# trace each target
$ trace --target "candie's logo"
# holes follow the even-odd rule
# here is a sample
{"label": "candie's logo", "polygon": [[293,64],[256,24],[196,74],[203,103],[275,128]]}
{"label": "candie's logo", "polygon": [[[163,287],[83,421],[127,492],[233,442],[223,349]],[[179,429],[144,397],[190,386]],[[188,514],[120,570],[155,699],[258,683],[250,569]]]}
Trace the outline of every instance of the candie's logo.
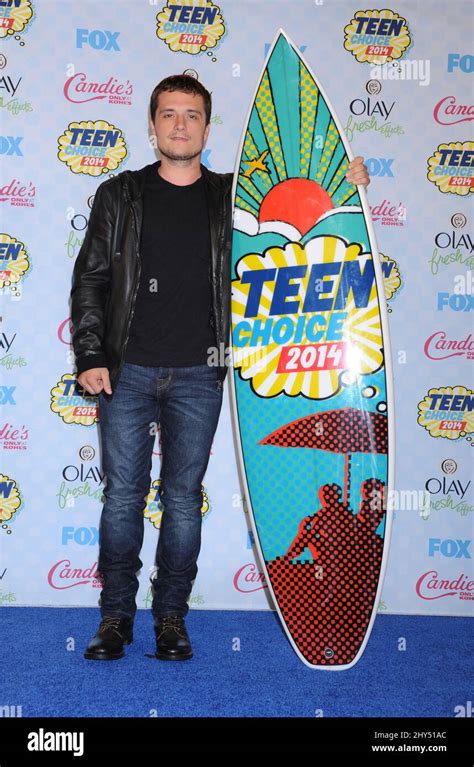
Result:
{"label": "candie's logo", "polygon": [[6,233],[0,233],[0,289],[12,286],[21,282],[30,269],[30,264],[28,255],[24,243],[18,240],[13,236]]}
{"label": "candie's logo", "polygon": [[104,101],[106,100],[111,104],[132,105],[131,97],[133,93],[133,86],[129,79],[121,81],[118,78],[110,76],[106,81],[99,82],[89,78],[87,74],[83,72],[78,72],[72,74],[67,80],[64,86],[63,92],[66,99],[71,102],[76,103],[84,103],[96,100]]}
{"label": "candie's logo", "polygon": [[438,389],[430,389],[428,393],[418,406],[418,423],[426,429],[432,437],[454,440],[465,437],[474,431],[474,393],[463,386],[454,387],[442,387]]}
{"label": "candie's logo", "polygon": [[72,344],[72,329],[73,329],[71,317],[69,317],[62,321],[58,327],[57,336],[61,343],[70,347]]}
{"label": "candie's logo", "polygon": [[233,581],[234,589],[242,593],[254,592],[268,587],[266,582],[264,573],[258,571],[256,565],[253,563],[249,563],[244,565],[235,573]]}
{"label": "candie's logo", "polygon": [[407,218],[407,207],[401,202],[394,204],[384,198],[382,202],[372,206],[370,206],[371,216],[373,221],[385,226],[395,226],[399,227],[403,226]]}
{"label": "candie's logo", "polygon": [[60,381],[55,385],[51,391],[51,410],[59,415],[60,418],[67,424],[73,423],[88,426],[94,425],[98,420],[98,410],[97,397],[86,393],[84,389],[77,382],[75,375],[68,373],[63,375]]}
{"label": "candie's logo", "polygon": [[453,579],[440,577],[438,571],[432,570],[421,575],[416,583],[416,593],[421,599],[428,600],[434,600],[446,597],[453,597],[457,596],[462,600],[474,600],[474,580],[470,580],[468,575],[462,573],[457,577]]}
{"label": "candie's logo", "polygon": [[22,501],[16,481],[6,474],[0,473],[0,520],[2,523],[9,522],[22,506]]}
{"label": "candie's logo", "polygon": [[63,590],[77,586],[85,585],[89,585],[95,588],[102,588],[103,584],[102,575],[98,572],[96,561],[92,566],[84,568],[82,567],[71,567],[71,560],[65,559],[54,564],[50,569],[48,576],[48,582],[50,587],[57,590]]}
{"label": "candie's logo", "polygon": [[126,141],[121,130],[112,124],[104,120],[72,122],[58,140],[58,159],[66,164],[72,172],[95,176],[99,176],[117,170],[128,154]]}
{"label": "candie's logo", "polygon": [[[163,510],[163,505],[161,499],[161,478],[153,481],[148,495],[146,499],[146,504],[144,512],[144,517],[150,521],[156,529],[160,529]],[[203,519],[206,517],[210,509],[209,497],[205,488],[204,485],[201,485],[201,493],[202,497],[201,514]]]}
{"label": "candie's logo", "polygon": [[0,203],[10,203],[11,206],[20,207],[34,207],[36,192],[36,187],[32,182],[14,177],[9,181],[0,186]]}
{"label": "candie's logo", "polygon": [[344,30],[345,34],[344,48],[353,54],[357,61],[381,65],[401,58],[411,43],[411,39],[407,21],[396,13],[388,9],[376,10],[357,11],[354,16]]}
{"label": "candie's logo", "polygon": [[443,98],[437,103],[434,109],[434,118],[437,123],[443,125],[451,125],[474,120],[474,104],[460,104],[456,102],[456,97],[452,95]]}
{"label": "candie's logo", "polygon": [[450,193],[464,196],[470,193],[474,184],[474,141],[454,142],[440,144],[428,161],[428,171],[427,176],[428,180],[434,183],[442,193]]}
{"label": "candie's logo", "polygon": [[454,357],[464,357],[468,360],[474,360],[474,340],[471,333],[455,338],[449,337],[445,331],[439,330],[430,335],[426,341],[424,347],[424,353],[429,359],[437,361],[444,360]]}
{"label": "candie's logo", "polygon": [[28,447],[29,433],[28,427],[23,424],[20,426],[5,420],[0,426],[0,450],[27,450]]}
{"label": "candie's logo", "polygon": [[181,52],[196,55],[206,52],[212,56],[226,32],[224,20],[219,7],[208,0],[168,0],[168,2],[156,16],[157,24],[156,33],[157,37],[164,41],[173,52]]}
{"label": "candie's logo", "polygon": [[33,17],[33,9],[30,0],[7,0],[1,3],[0,28],[0,39],[8,39],[8,37],[16,36],[25,31],[26,27]]}

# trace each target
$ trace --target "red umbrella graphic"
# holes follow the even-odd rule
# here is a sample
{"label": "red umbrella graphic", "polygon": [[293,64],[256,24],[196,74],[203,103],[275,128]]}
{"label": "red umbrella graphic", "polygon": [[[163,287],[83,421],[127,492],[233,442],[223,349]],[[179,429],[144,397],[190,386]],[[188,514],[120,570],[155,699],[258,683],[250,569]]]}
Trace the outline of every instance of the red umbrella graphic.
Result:
{"label": "red umbrella graphic", "polygon": [[387,418],[384,414],[347,407],[304,416],[279,428],[261,440],[258,444],[285,447],[302,447],[319,449],[345,455],[344,472],[344,503],[347,503],[350,489],[350,465],[352,453],[386,454],[388,447],[388,435]]}

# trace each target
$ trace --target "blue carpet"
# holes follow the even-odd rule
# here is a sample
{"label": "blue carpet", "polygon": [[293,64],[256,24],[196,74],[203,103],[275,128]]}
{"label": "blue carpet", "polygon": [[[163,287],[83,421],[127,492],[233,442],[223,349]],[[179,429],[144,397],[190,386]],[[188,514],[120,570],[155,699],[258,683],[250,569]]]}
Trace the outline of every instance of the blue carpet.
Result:
{"label": "blue carpet", "polygon": [[[471,624],[467,618],[378,615],[366,651],[358,664],[348,671],[328,672],[309,669],[298,659],[281,629],[276,615],[268,611],[190,611],[186,622],[194,648],[194,659],[178,663],[155,660],[151,612],[140,610],[136,616],[133,645],[126,647],[126,657],[114,662],[86,661],[83,656],[85,646],[96,631],[100,617],[97,608],[3,608],[0,628],[4,646],[0,707],[10,706],[24,717],[119,717],[237,717],[378,717],[455,717],[457,708],[472,700],[472,659]],[[407,649],[399,651],[404,637]]]}

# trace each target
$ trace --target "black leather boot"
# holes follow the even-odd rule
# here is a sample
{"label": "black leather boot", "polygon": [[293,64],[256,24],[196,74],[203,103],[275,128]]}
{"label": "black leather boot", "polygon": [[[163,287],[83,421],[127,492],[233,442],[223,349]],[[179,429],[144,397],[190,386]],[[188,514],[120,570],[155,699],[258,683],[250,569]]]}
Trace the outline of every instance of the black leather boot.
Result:
{"label": "black leather boot", "polygon": [[156,649],[156,658],[164,660],[184,660],[192,658],[193,654],[189,637],[185,626],[184,619],[180,616],[175,615],[162,617],[155,625]]}
{"label": "black leather boot", "polygon": [[124,644],[131,644],[133,640],[133,620],[130,618],[125,618],[106,616],[102,620],[97,633],[88,646],[84,654],[85,659],[104,660],[114,660],[123,657],[125,653],[123,648]]}

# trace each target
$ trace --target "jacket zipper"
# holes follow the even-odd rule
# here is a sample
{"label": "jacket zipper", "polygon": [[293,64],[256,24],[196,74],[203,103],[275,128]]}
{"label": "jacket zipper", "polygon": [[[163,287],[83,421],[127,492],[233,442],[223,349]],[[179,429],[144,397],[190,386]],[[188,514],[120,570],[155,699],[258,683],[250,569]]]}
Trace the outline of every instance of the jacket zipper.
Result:
{"label": "jacket zipper", "polygon": [[139,252],[139,241],[138,230],[134,207],[124,184],[123,187],[126,199],[131,208],[134,227],[136,238],[136,254],[138,266],[138,271],[136,283],[132,300],[132,306],[129,315],[126,333],[126,337],[122,347],[120,362],[120,364],[116,375],[118,376],[122,368],[125,350],[128,342],[131,323],[134,315],[136,298],[139,286],[141,270],[141,266]]}
{"label": "jacket zipper", "polygon": [[218,348],[218,350],[222,339],[221,336],[221,332],[223,321],[223,304],[222,285],[223,263],[222,264],[223,256],[223,248],[226,231],[226,209],[225,198],[223,195],[221,202],[220,231],[220,237],[218,251],[218,257],[222,260],[218,265],[219,285],[218,283],[219,306],[219,340],[216,339]]}

